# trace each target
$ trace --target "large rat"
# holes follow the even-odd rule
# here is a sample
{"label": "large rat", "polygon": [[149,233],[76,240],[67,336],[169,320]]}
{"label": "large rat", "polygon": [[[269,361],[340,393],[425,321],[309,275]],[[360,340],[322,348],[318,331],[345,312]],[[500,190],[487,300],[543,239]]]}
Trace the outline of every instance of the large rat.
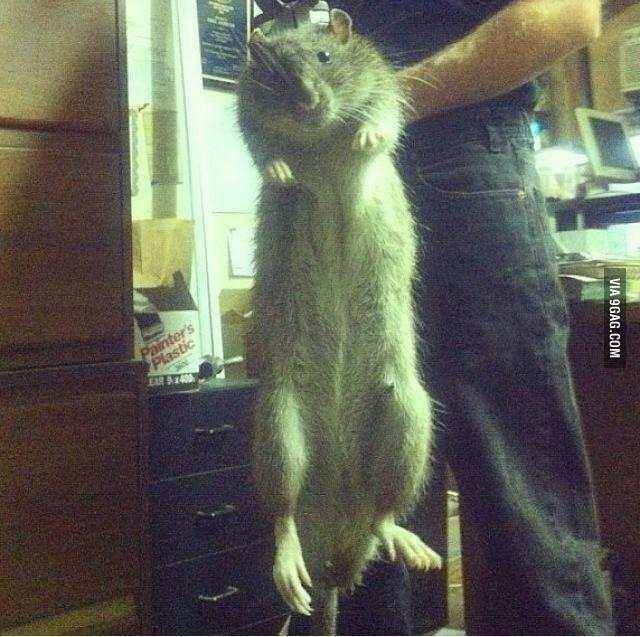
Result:
{"label": "large rat", "polygon": [[257,334],[264,354],[260,394],[256,407],[253,444],[254,480],[274,523],[276,548],[273,574],[280,593],[295,611],[312,615],[319,633],[335,634],[338,596],[360,583],[367,563],[379,557],[382,546],[393,560],[400,558],[420,570],[441,566],[439,556],[396,521],[411,510],[423,489],[430,450],[432,410],[418,371],[412,287],[416,269],[416,236],[413,219],[393,157],[402,126],[402,96],[392,68],[367,40],[352,32],[350,15],[333,8],[327,25],[310,24],[266,34],[256,29],[250,40],[251,61],[238,81],[238,116],[244,138],[263,179],[257,214],[254,301]]}

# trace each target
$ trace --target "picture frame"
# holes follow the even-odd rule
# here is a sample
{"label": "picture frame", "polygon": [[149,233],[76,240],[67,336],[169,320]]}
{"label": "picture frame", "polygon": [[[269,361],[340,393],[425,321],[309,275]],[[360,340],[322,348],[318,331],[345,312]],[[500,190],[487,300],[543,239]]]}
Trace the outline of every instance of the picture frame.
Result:
{"label": "picture frame", "polygon": [[196,0],[203,84],[205,88],[235,90],[238,78],[248,56],[248,43],[253,15],[253,0]]}

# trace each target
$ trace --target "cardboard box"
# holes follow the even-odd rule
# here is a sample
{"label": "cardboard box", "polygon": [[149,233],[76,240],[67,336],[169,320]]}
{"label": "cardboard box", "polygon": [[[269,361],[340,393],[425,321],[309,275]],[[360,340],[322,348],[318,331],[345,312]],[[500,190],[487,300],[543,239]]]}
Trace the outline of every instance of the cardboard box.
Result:
{"label": "cardboard box", "polygon": [[134,311],[135,323],[134,338],[136,359],[146,360],[149,365],[150,386],[159,387],[191,386],[197,384],[201,356],[198,312],[195,304],[180,273],[175,272],[175,286],[135,290]]}
{"label": "cardboard box", "polygon": [[133,221],[132,230],[133,284],[135,289],[162,287],[168,287],[173,286],[174,274],[177,270],[182,274],[184,281],[189,282],[191,278],[191,266],[193,257],[194,235],[194,221],[185,219],[170,218],[166,219],[138,219]]}
{"label": "cardboard box", "polygon": [[148,361],[150,386],[161,388],[189,387],[197,385],[200,364],[202,357],[199,327],[198,309],[189,291],[193,250],[193,222],[189,220],[175,219],[134,220],[133,227],[134,298],[134,313],[135,323],[134,334],[135,358]]}

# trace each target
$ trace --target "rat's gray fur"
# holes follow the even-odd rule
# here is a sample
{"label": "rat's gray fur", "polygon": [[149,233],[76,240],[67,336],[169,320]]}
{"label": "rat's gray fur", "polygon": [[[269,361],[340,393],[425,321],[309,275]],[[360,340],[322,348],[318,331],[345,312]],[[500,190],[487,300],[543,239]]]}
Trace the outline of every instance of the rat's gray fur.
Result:
{"label": "rat's gray fur", "polygon": [[[238,120],[252,157],[263,172],[272,159],[283,159],[291,168],[295,182],[289,185],[263,184],[257,213],[254,302],[255,328],[264,355],[260,397],[256,408],[253,450],[255,483],[272,516],[294,516],[305,560],[314,584],[316,612],[324,632],[335,631],[337,590],[346,591],[359,581],[368,561],[377,557],[376,521],[389,512],[399,516],[408,513],[419,497],[427,470],[431,432],[431,405],[421,381],[417,360],[412,288],[416,269],[416,235],[413,218],[393,158],[402,123],[400,91],[392,69],[370,43],[355,34],[344,44],[318,25],[310,25],[267,38],[269,58],[247,68],[239,83]],[[324,112],[320,123],[305,127],[290,114],[294,101],[317,98]],[[353,148],[353,141],[363,128],[383,132],[385,141],[376,148]],[[274,75],[273,62],[291,74],[286,83]],[[329,51],[332,61],[324,66],[316,57],[317,50]]]}

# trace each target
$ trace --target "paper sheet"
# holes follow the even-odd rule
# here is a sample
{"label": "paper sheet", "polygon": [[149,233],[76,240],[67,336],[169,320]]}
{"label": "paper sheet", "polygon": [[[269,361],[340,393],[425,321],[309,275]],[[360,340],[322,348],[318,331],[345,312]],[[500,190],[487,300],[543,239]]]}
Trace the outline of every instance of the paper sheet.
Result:
{"label": "paper sheet", "polygon": [[254,229],[250,227],[248,228],[236,228],[229,230],[228,239],[232,276],[254,277],[254,264],[253,260],[254,254]]}

